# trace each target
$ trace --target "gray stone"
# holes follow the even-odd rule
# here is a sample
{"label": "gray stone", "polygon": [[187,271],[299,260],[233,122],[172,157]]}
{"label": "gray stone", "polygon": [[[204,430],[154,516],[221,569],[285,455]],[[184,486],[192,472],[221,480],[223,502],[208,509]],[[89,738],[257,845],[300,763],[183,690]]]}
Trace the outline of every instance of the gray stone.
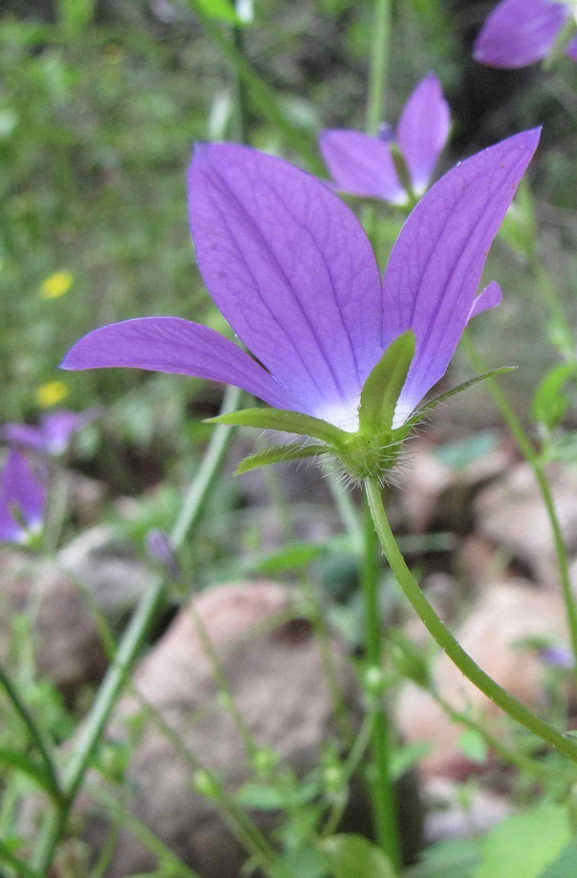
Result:
{"label": "gray stone", "polygon": [[[286,621],[292,602],[290,591],[274,583],[262,582],[211,588],[196,599],[195,605],[221,663],[237,708],[258,745],[270,747],[301,777],[318,764],[324,743],[336,737],[333,705],[323,669],[318,642],[306,620],[297,618]],[[252,774],[241,735],[219,700],[212,667],[201,642],[190,608],[184,608],[158,643],[136,669],[134,680],[139,692],[179,737],[186,749],[222,778],[229,792],[235,792]],[[246,855],[224,824],[214,804],[193,792],[193,771],[149,716],[141,739],[132,756],[126,782],[129,809],[204,878],[236,878]],[[115,857],[106,878],[117,878],[155,868],[155,858],[132,835],[122,830]],[[355,676],[338,641],[330,643],[343,697],[355,717],[359,707]],[[124,696],[108,729],[108,740],[120,742],[126,740],[126,722],[141,711],[137,698]],[[87,821],[87,838],[96,848],[102,840],[103,821],[93,818]],[[353,804],[357,829],[370,830],[364,802]],[[255,812],[255,821],[267,832],[276,823],[275,813]]]}

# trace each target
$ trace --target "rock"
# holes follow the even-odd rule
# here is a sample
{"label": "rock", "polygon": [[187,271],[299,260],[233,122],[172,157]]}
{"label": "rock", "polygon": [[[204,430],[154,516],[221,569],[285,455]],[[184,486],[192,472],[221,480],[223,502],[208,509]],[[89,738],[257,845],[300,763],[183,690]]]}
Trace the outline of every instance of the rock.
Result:
{"label": "rock", "polygon": [[24,612],[38,603],[33,631],[36,665],[39,676],[47,677],[67,694],[72,695],[77,688],[86,683],[101,677],[106,667],[106,658],[89,608],[75,580],[53,562],[39,560],[15,549],[0,552],[0,590],[2,597],[0,604],[0,660],[5,664],[9,654],[13,619],[15,614]]}
{"label": "rock", "polygon": [[[301,777],[318,764],[323,745],[337,736],[332,701],[323,671],[319,646],[309,623],[305,619],[281,620],[291,605],[290,591],[271,582],[213,587],[196,599],[195,605],[218,656],[237,708],[258,745],[270,747]],[[198,635],[190,608],[184,608],[158,643],[136,669],[134,680],[139,692],[181,738],[185,748],[221,777],[229,792],[235,791],[252,775],[242,739],[229,713],[219,701],[213,670]],[[125,784],[128,808],[203,878],[236,878],[246,855],[227,829],[214,804],[192,791],[192,770],[150,718],[131,760]],[[132,835],[122,830],[113,864],[109,868],[106,878],[117,878],[155,868],[155,858]],[[338,641],[332,642],[332,650],[343,696],[354,716],[358,712],[358,695],[354,674]],[[107,731],[108,741],[126,741],[127,725],[142,709],[133,696],[124,696]],[[92,817],[87,820],[86,838],[97,848],[103,832],[102,822]],[[365,806],[353,801],[357,830],[369,827]],[[276,818],[272,811],[253,814],[262,830],[271,830]]]}
{"label": "rock", "polygon": [[[527,462],[522,462],[511,469],[505,478],[482,491],[476,499],[474,506],[476,529],[479,534],[510,554],[524,570],[529,571],[541,583],[556,590],[559,586],[559,577],[552,533],[545,507],[532,470]],[[577,473],[574,468],[550,464],[547,473],[551,486],[556,510],[569,553],[574,556],[577,552]]]}
{"label": "rock", "polygon": [[112,529],[101,525],[87,530],[64,547],[58,555],[60,564],[77,578],[90,593],[97,605],[106,615],[111,622],[115,623],[127,615],[149,588],[155,575],[151,567],[139,559],[133,545],[128,541],[119,540]]}
{"label": "rock", "polygon": [[491,791],[478,787],[467,794],[465,801],[458,784],[444,778],[436,777],[427,779],[423,787],[423,794],[427,807],[427,814],[425,824],[425,835],[427,843],[431,844],[447,839],[462,839],[487,832],[515,812],[508,798]]}
{"label": "rock", "polygon": [[[462,646],[481,667],[512,695],[538,712],[546,707],[546,695],[543,685],[547,671],[534,650],[522,648],[517,644],[524,639],[539,636],[550,637],[557,643],[567,643],[567,631],[563,604],[558,596],[538,591],[528,581],[518,579],[494,584],[488,587],[457,634]],[[459,749],[457,743],[464,729],[451,721],[428,693],[412,684],[407,684],[401,693],[397,708],[397,720],[400,733],[409,742],[430,741],[431,750],[419,765],[425,774],[461,777],[471,772],[475,767]],[[467,710],[475,717],[488,724],[495,734],[499,733],[501,711],[462,675],[445,654],[441,652],[434,663],[433,676],[438,692],[455,710]]]}
{"label": "rock", "polygon": [[69,470],[66,474],[67,503],[68,511],[78,523],[84,527],[94,525],[101,515],[108,492],[107,486],[102,482],[83,475],[75,471]]}
{"label": "rock", "polygon": [[508,443],[495,431],[486,431],[458,443],[435,444],[429,440],[412,442],[409,446],[408,467],[400,469],[399,478],[401,503],[411,530],[415,532],[423,532],[431,528],[447,528],[462,533],[469,529],[471,516],[470,507],[471,497],[481,486],[503,474],[514,460],[514,452]]}

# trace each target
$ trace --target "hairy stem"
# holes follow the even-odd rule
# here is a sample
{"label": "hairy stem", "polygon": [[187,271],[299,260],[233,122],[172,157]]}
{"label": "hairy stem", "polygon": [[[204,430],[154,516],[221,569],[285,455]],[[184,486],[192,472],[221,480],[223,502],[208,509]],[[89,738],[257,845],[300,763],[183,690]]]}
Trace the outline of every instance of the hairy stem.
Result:
{"label": "hairy stem", "polygon": [[365,489],[375,527],[385,556],[405,595],[436,642],[463,674],[482,692],[511,717],[561,753],[577,763],[577,742],[555,729],[514,698],[479,667],[462,647],[437,615],[408,568],[393,536],[382,501],[380,485],[375,478],[365,479]]}
{"label": "hairy stem", "polygon": [[[396,869],[400,867],[400,851],[394,790],[390,772],[391,740],[389,724],[382,693],[374,697],[374,720],[372,726],[372,758],[374,770],[374,782],[371,778],[371,790],[376,834],[378,843],[390,859]],[[367,674],[374,674],[377,680],[382,677],[383,663],[379,593],[377,542],[373,522],[367,510],[365,530],[365,540],[362,579],[365,607],[365,645],[367,664]]]}

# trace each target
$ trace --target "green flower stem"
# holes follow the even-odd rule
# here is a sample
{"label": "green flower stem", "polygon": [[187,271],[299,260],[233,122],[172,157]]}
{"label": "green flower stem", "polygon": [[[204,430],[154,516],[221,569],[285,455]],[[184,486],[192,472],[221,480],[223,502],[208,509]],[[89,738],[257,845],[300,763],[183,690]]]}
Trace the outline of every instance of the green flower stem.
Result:
{"label": "green flower stem", "polygon": [[[446,714],[452,722],[462,725],[480,735],[489,748],[495,751],[502,760],[516,766],[521,772],[532,776],[538,781],[546,785],[560,780],[560,772],[541,761],[536,760],[515,751],[505,745],[482,725],[466,714],[454,708],[438,692],[430,691],[431,696],[438,705]],[[565,777],[568,787],[572,782]]]}
{"label": "green flower stem", "polygon": [[577,741],[555,729],[515,699],[481,669],[465,651],[437,615],[408,568],[393,536],[382,501],[380,484],[376,478],[365,479],[365,489],[375,527],[385,556],[405,595],[436,642],[464,675],[481,691],[511,717],[537,736],[573,761],[577,762]]}
{"label": "green flower stem", "polygon": [[[111,712],[121,692],[132,665],[141,650],[142,644],[164,598],[163,580],[159,579],[154,582],[137,607],[99,691],[80,736],[77,740],[69,763],[65,772],[62,796],[58,809],[50,815],[45,824],[34,859],[35,867],[43,874],[48,873],[58,843],[77,794]],[[226,427],[217,427],[214,431],[200,466],[188,492],[171,536],[172,545],[178,549],[192,528],[198,521],[230,440],[233,431]],[[240,392],[235,388],[227,388],[223,402],[221,413],[232,410],[240,401]]]}
{"label": "green flower stem", "polygon": [[[521,452],[533,470],[549,519],[552,530],[561,583],[562,592],[568,623],[572,648],[576,661],[575,671],[577,675],[577,605],[573,595],[567,553],[564,538],[556,511],[551,489],[542,463],[520,421],[510,405],[504,392],[495,379],[487,379],[487,385]],[[469,358],[476,369],[483,369],[484,363],[467,334],[464,335],[464,342]]]}
{"label": "green flower stem", "polygon": [[392,0],[375,0],[374,9],[373,37],[369,79],[366,130],[368,134],[377,135],[383,116],[384,110],[391,37]]}
{"label": "green flower stem", "polygon": [[[194,528],[200,517],[210,494],[210,490],[220,469],[221,464],[234,432],[229,426],[219,425],[215,427],[199,468],[186,495],[180,513],[171,533],[170,538],[172,545],[177,550],[181,548],[190,530]],[[219,414],[226,414],[238,409],[241,399],[242,391],[234,387],[227,387]]]}
{"label": "green flower stem", "polygon": [[[236,102],[235,113],[235,138],[239,143],[248,144],[248,96],[246,92],[246,83],[235,67],[235,98]],[[233,29],[233,35],[232,39],[234,48],[240,57],[245,57],[244,38],[244,27],[241,25],[235,25]],[[241,12],[242,0],[235,0],[234,6],[238,15]]]}
{"label": "green flower stem", "polygon": [[[373,696],[374,716],[372,739],[372,759],[375,773],[370,784],[377,841],[396,869],[400,867],[400,850],[394,790],[390,769],[390,735],[388,719],[384,704],[382,691]],[[367,676],[374,672],[377,679],[382,678],[383,662],[379,592],[377,542],[373,522],[367,510],[365,530],[365,543],[363,563],[362,580],[365,608],[365,645],[367,665]]]}
{"label": "green flower stem", "polygon": [[265,81],[255,70],[245,56],[229,38],[223,33],[219,23],[208,15],[201,0],[189,0],[206,33],[214,43],[218,45],[244,82],[249,93],[253,104],[279,132],[290,146],[299,154],[304,156],[311,172],[317,174],[324,174],[324,166],[319,156],[315,140],[306,128],[293,124],[286,116],[278,97]]}
{"label": "green flower stem", "polygon": [[[348,784],[359,767],[372,740],[375,720],[375,715],[373,711],[366,713],[358,734],[353,744],[343,767],[342,778],[344,784]],[[344,814],[348,798],[344,795],[333,807],[320,834],[321,838],[325,838],[333,834],[340,824]]]}
{"label": "green flower stem", "polygon": [[62,794],[61,784],[58,777],[54,760],[33,717],[19,695],[16,689],[4,671],[0,666],[0,685],[4,690],[16,712],[20,717],[25,726],[43,761],[50,783],[52,797],[58,802],[61,798]]}

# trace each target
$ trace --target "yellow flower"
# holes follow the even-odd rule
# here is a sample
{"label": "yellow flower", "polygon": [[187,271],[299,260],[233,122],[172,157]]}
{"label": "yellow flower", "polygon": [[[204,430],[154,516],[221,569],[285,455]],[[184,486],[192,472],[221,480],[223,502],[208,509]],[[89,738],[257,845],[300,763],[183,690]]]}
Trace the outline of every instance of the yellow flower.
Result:
{"label": "yellow flower", "polygon": [[47,277],[42,283],[40,287],[40,294],[43,299],[56,299],[67,293],[71,289],[74,279],[73,275],[70,271],[62,270],[54,273]]}
{"label": "yellow flower", "polygon": [[50,408],[58,404],[68,396],[69,390],[65,382],[61,380],[53,380],[42,385],[37,389],[36,396],[38,404],[43,408]]}

